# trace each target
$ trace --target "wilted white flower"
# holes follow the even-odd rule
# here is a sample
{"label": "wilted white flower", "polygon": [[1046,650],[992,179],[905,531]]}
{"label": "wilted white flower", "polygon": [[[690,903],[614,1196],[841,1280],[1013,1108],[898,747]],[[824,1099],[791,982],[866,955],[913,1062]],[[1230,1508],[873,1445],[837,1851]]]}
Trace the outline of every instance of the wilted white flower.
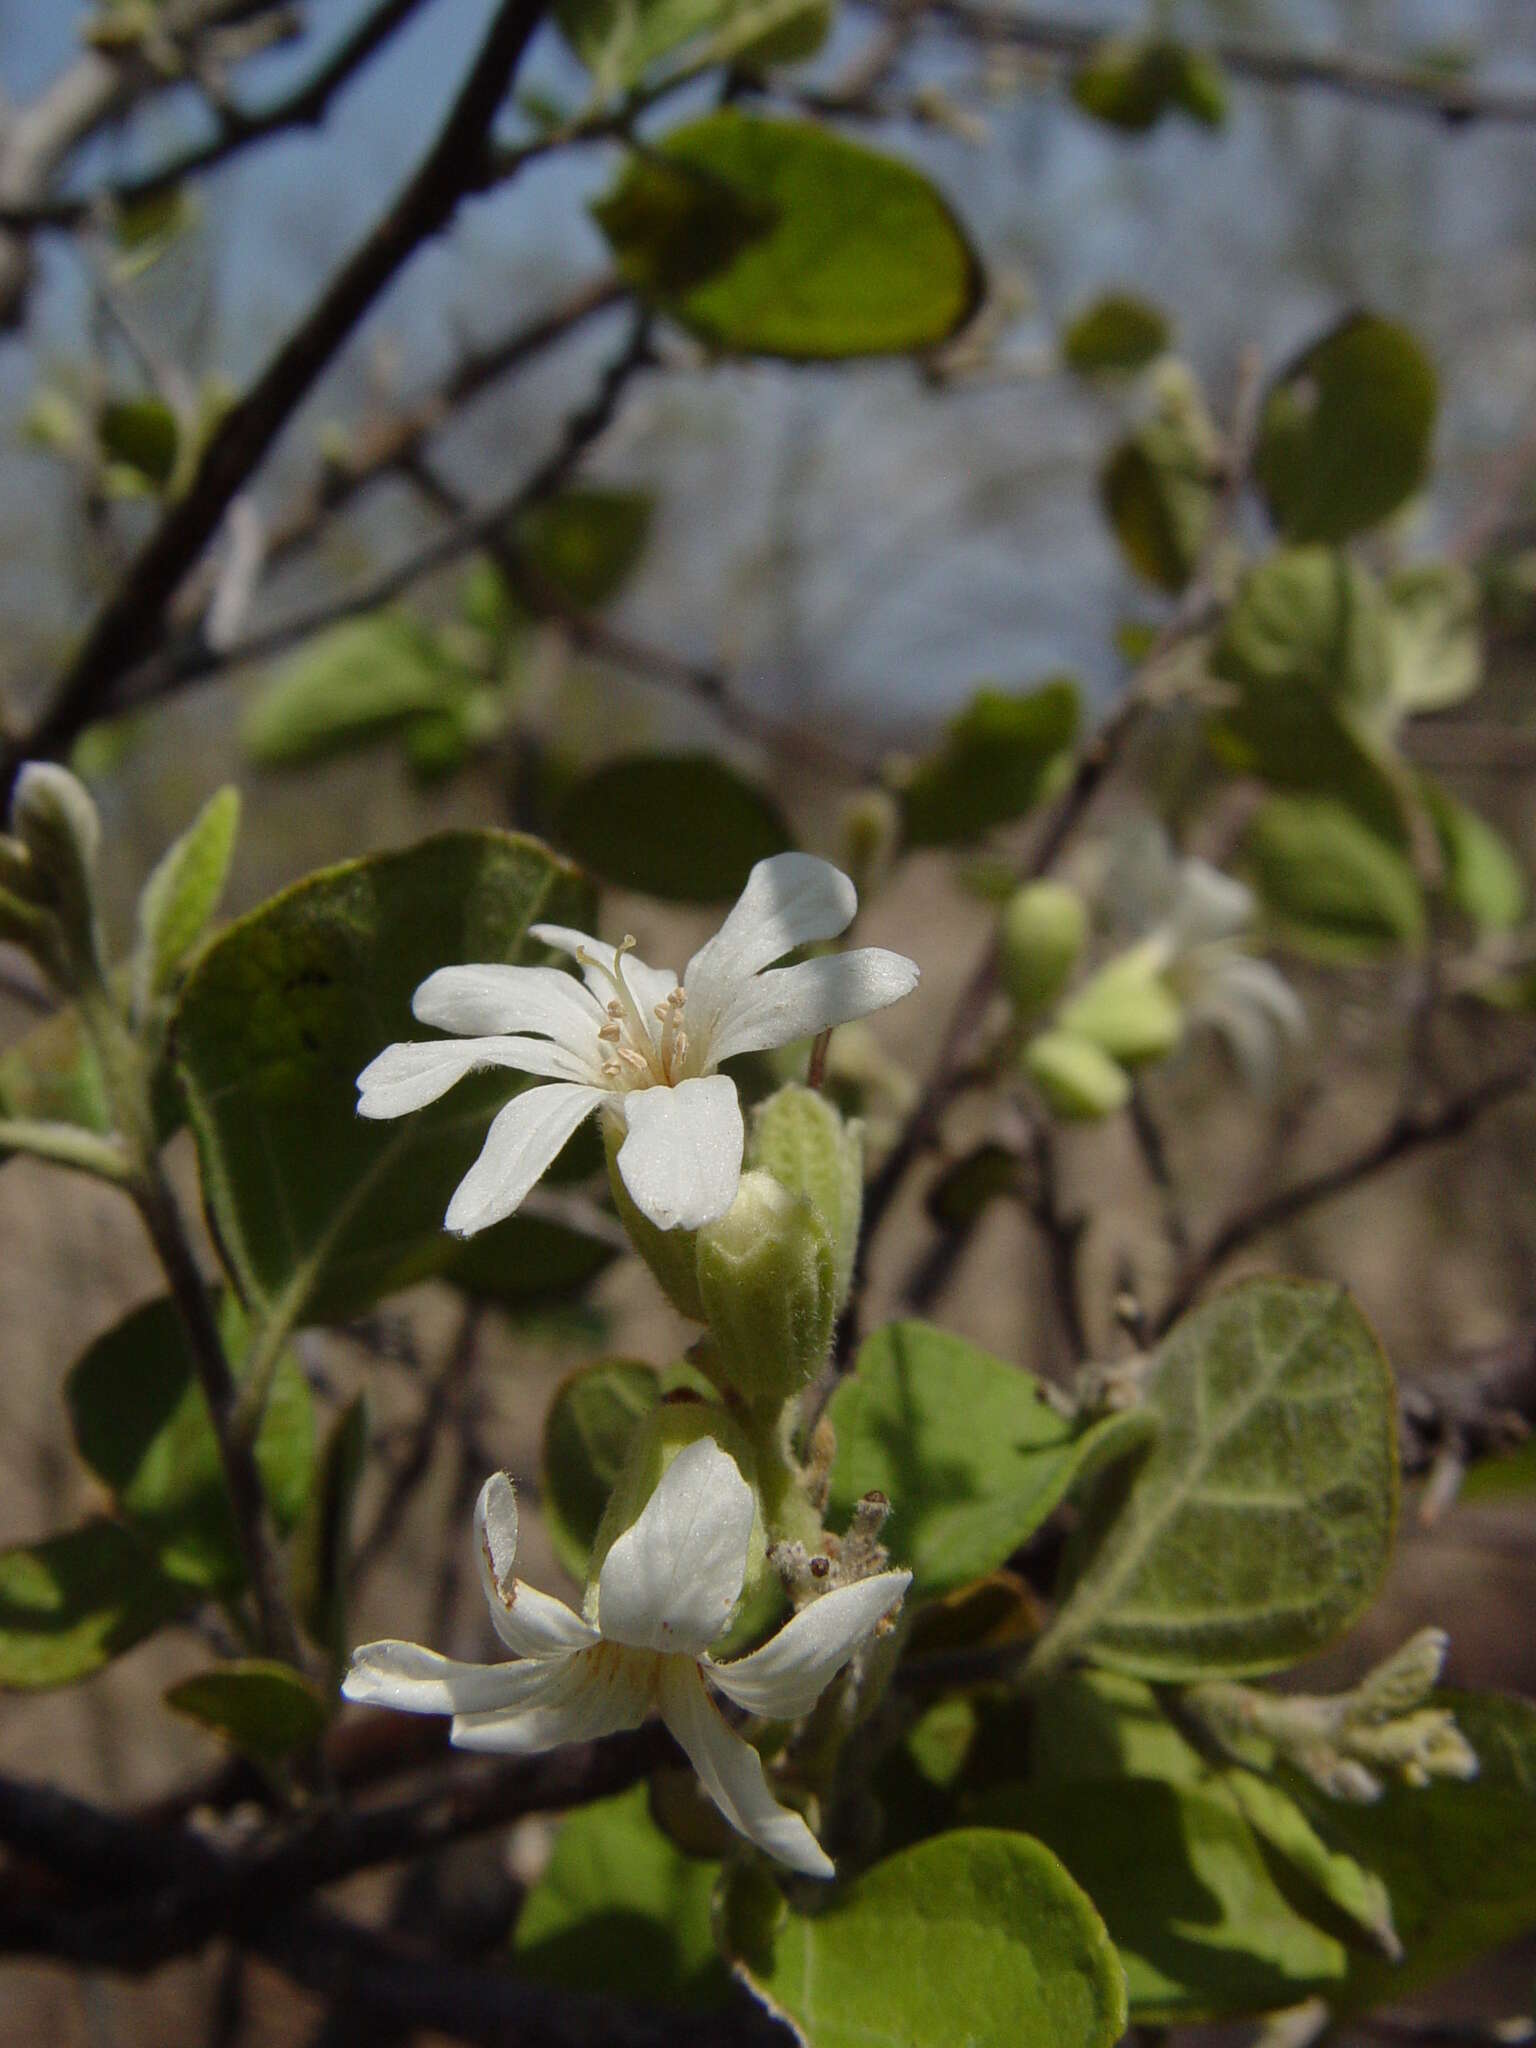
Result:
{"label": "wilted white flower", "polygon": [[593,1622],[512,1576],[519,1524],[512,1483],[500,1473],[487,1481],[476,1508],[477,1552],[493,1624],[515,1661],[487,1666],[455,1662],[417,1645],[387,1640],[358,1649],[342,1689],[347,1698],[413,1712],[452,1714],[451,1742],[464,1749],[522,1754],[632,1728],[657,1710],[692,1763],[704,1788],[729,1822],[772,1857],[809,1876],[830,1877],[834,1867],[800,1816],[780,1805],[768,1788],[759,1753],[727,1724],[709,1698],[710,1685],[751,1714],[786,1720],[803,1716],[908,1588],[909,1572],[887,1572],[838,1587],[803,1608],[763,1646],[740,1659],[716,1664],[707,1651],[725,1629],[743,1586],[756,1502],[732,1458],[711,1439],[702,1437],[675,1457],[636,1522],[610,1547],[597,1579]]}
{"label": "wilted white flower", "polygon": [[1161,829],[1154,826],[1133,836],[1112,867],[1108,888],[1134,922],[1151,927],[1144,942],[1147,958],[1181,1003],[1188,1028],[1209,1027],[1223,1039],[1247,1082],[1262,1091],[1272,1088],[1283,1047],[1306,1038],[1306,1014],[1296,992],[1273,965],[1243,949],[1255,918],[1257,903],[1246,885],[1197,857],[1179,858]]}
{"label": "wilted white flower", "polygon": [[582,978],[554,968],[485,964],[442,968],[418,987],[412,1004],[417,1019],[457,1037],[390,1045],[359,1076],[361,1115],[388,1119],[424,1107],[471,1071],[502,1065],[545,1078],[551,1084],[521,1092],[495,1117],[481,1153],[448,1206],[446,1228],[468,1236],[513,1213],[586,1116],[601,1109],[626,1129],[617,1167],[638,1209],[659,1229],[698,1228],[724,1215],[736,1193],[743,1152],[743,1125],[734,1082],[715,1071],[731,1055],[786,1045],[883,1008],[909,992],[919,980],[916,964],[893,952],[869,947],[775,968],[773,963],[800,946],[834,937],[849,925],[858,903],[852,882],[828,862],[794,852],[759,861],[721,929],[692,957],[682,978],[637,959],[628,937],[617,948],[569,928],[536,924],[532,936],[574,957]]}

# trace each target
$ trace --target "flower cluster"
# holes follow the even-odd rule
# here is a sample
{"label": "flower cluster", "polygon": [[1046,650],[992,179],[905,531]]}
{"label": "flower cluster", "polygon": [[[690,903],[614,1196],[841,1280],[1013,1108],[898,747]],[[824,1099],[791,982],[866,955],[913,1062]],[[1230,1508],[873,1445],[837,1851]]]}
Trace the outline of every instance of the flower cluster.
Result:
{"label": "flower cluster", "polygon": [[498,1473],[483,1488],[475,1515],[481,1578],[494,1625],[514,1661],[488,1666],[456,1662],[414,1644],[383,1640],[357,1650],[343,1688],[346,1697],[412,1712],[452,1715],[451,1742],[465,1749],[521,1754],[631,1728],[657,1710],[692,1763],[706,1791],[731,1824],[775,1859],[809,1876],[831,1877],[834,1867],[800,1815],[780,1805],[769,1789],[758,1752],[728,1725],[710,1699],[711,1688],[751,1715],[786,1721],[802,1716],[900,1601],[911,1579],[906,1571],[887,1571],[838,1586],[805,1606],[759,1649],[729,1662],[715,1662],[708,1648],[723,1635],[743,1588],[756,1503],[734,1460],[708,1436],[678,1452],[632,1527],[612,1542],[593,1588],[591,1621],[512,1576],[519,1528],[511,1480]]}
{"label": "flower cluster", "polygon": [[813,856],[788,852],[757,863],[724,925],[691,959],[682,977],[639,960],[628,937],[616,947],[569,928],[536,924],[531,936],[573,958],[581,977],[555,968],[487,964],[444,967],[417,989],[413,1007],[418,1020],[455,1036],[389,1046],[359,1076],[359,1114],[391,1119],[427,1105],[472,1071],[505,1066],[540,1078],[547,1084],[518,1093],[493,1120],[479,1158],[452,1197],[445,1226],[462,1236],[478,1232],[514,1212],[586,1116],[600,1110],[624,1131],[617,1167],[635,1207],[660,1230],[694,1230],[723,1216],[735,1198],[745,1133],[735,1083],[716,1069],[736,1054],[778,1048],[879,1010],[911,991],[919,978],[915,963],[893,952],[868,947],[775,967],[787,953],[841,934],[858,907],[854,886],[837,868]]}

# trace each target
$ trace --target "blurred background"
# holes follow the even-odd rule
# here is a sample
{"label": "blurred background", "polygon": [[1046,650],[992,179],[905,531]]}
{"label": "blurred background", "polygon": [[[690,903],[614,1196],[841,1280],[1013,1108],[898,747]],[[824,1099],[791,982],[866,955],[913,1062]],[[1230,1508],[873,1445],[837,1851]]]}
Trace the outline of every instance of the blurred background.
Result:
{"label": "blurred background", "polygon": [[[803,844],[838,855],[847,782],[832,767],[921,751],[984,681],[1019,687],[1070,670],[1102,711],[1128,674],[1117,629],[1164,615],[1127,573],[1098,507],[1096,476],[1126,403],[1061,366],[1062,326],[1107,290],[1155,302],[1224,417],[1250,350],[1270,369],[1356,304],[1411,323],[1438,365],[1442,406],[1432,487],[1411,513],[1409,548],[1446,546],[1492,514],[1513,546],[1536,510],[1521,461],[1536,432],[1536,121],[1447,121],[1385,102],[1234,78],[1224,126],[1170,120],[1134,135],[1083,118],[1047,61],[970,47],[935,25],[916,36],[899,75],[906,114],[859,131],[927,169],[969,229],[991,283],[981,344],[932,363],[823,367],[713,361],[674,331],[582,460],[580,482],[649,499],[643,547],[604,616],[613,633],[724,677],[749,726],[548,631],[519,643],[519,698],[565,774],[654,742],[716,750],[771,790]],[[0,358],[0,700],[13,727],[35,709],[154,513],[150,502],[92,503],[59,422],[102,388],[160,382],[191,404],[253,379],[433,136],[491,11],[486,0],[428,0],[309,128],[267,139],[196,180],[195,217],[155,261],[135,262],[101,236],[44,235]],[[253,762],[246,723],[271,664],[220,675],[86,740],[78,760],[105,813],[120,941],[145,872],[193,807],[223,781],[239,781],[247,801],[229,908],[238,911],[322,862],[406,842],[444,824],[523,820],[517,749],[476,752],[451,776],[423,777],[394,742],[283,770]],[[392,285],[295,417],[248,493],[254,526],[269,536],[305,513],[318,478],[477,354],[602,280],[608,257],[587,207],[613,180],[613,149],[566,153],[479,200]],[[1536,1116],[1515,1104],[1462,1145],[1420,1156],[1254,1247],[1248,1263],[1345,1279],[1377,1324],[1395,1365],[1418,1373],[1536,1325]],[[57,1389],[68,1361],[156,1282],[131,1214],[85,1183],[15,1160],[0,1177],[0,1543],[53,1527],[85,1497],[62,1440]],[[1410,1505],[1392,1588],[1336,1666],[1355,1671],[1423,1622],[1451,1623],[1455,1681],[1536,1691],[1536,1548],[1528,1494],[1495,1477],[1426,1531]],[[1385,61],[1475,62],[1481,82],[1536,91],[1536,21],[1527,0],[1216,0],[1164,9],[1190,39],[1235,34]],[[157,1711],[179,1651],[164,1639],[70,1694],[5,1701],[0,1761],[118,1801],[153,1797],[214,1753]],[[1274,1123],[1288,1171],[1303,1173],[1378,1128],[1398,1088],[1404,1001],[1387,968],[1323,976],[1296,969],[1314,1036]],[[619,1261],[577,1319],[483,1320],[473,1445],[531,1482],[548,1391],[592,1346],[661,1359],[682,1337],[645,1274]],[[494,503],[551,452],[623,333],[624,312],[597,308],[515,375],[490,380],[431,440],[443,502]],[[940,855],[917,856],[860,922],[860,938],[916,955],[925,987],[877,1030],[896,1102],[919,1075],[995,914]],[[80,2044],[220,2038],[218,1964],[199,1960],[140,1986],[9,1966],[0,1976],[0,2035]],[[239,630],[259,634],[406,559],[444,526],[412,481],[390,474],[324,515],[264,578]],[[1122,1131],[1074,1134],[1062,1154],[1068,1197],[1094,1216],[1083,1264],[1090,1340],[1108,1347],[1125,1274],[1153,1292],[1166,1276],[1161,1204]],[[358,1625],[477,1653],[481,1623],[460,1588],[457,1449],[446,1434],[388,1565],[362,1589]],[[1436,767],[1536,866],[1530,640],[1510,635],[1483,696],[1435,729]],[[942,1296],[946,1323],[1048,1375],[1070,1364],[1036,1233],[1003,1204],[971,1236]],[[1197,1236],[1253,1171],[1262,1141],[1207,1050],[1158,1080],[1179,1186]],[[419,1412],[420,1365],[452,1338],[454,1306],[428,1287],[375,1328],[328,1337],[307,1364],[338,1389],[370,1372],[385,1434]],[[206,134],[206,101],[192,86],[161,92],[72,154],[56,190],[90,192]],[[91,10],[67,0],[0,0],[0,130],[72,63]],[[280,97],[367,11],[352,0],[308,0],[299,37],[238,64],[231,89],[245,106]],[[684,958],[719,916],[612,897],[604,919],[653,958]],[[916,1191],[884,1243],[867,1324],[894,1307],[931,1228]],[[298,1994],[264,1981],[239,2018],[247,2042],[322,2039]],[[525,97],[578,105],[583,74],[547,32],[520,80]],[[805,82],[841,77],[879,19],[849,4]],[[1466,1998],[1484,2010],[1529,2003],[1530,1952]],[[460,616],[465,564],[412,586],[427,619]],[[4,1040],[36,1021],[29,997],[0,989]],[[1127,825],[1132,803],[1110,801],[1085,859]],[[1100,0],[1094,26],[1143,25],[1144,9]],[[1527,749],[1482,745],[1492,707]],[[563,1583],[537,1536],[528,1577]]]}

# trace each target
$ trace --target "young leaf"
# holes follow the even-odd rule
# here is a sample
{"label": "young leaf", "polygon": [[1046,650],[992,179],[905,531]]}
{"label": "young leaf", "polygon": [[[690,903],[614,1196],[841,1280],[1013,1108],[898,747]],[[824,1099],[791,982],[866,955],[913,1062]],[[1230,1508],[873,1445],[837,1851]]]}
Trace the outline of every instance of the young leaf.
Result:
{"label": "young leaf", "polygon": [[981,296],[980,265],[948,205],[920,172],[811,124],[766,119],[727,109],[675,130],[646,156],[632,160],[615,188],[593,209],[625,278],[701,338],[721,350],[808,359],[914,352],[943,343],[971,317]]}
{"label": "young leaf", "polygon": [[1146,133],[1166,114],[1177,110],[1204,127],[1221,127],[1226,115],[1226,88],[1220,69],[1210,56],[1167,38],[1143,39],[1112,36],[1099,45],[1072,77],[1071,96],[1084,111],[1105,124],[1129,133]]}
{"label": "young leaf", "polygon": [[647,493],[636,491],[584,489],[563,492],[527,509],[516,522],[516,544],[538,576],[565,607],[584,612],[600,608],[617,594],[642,556],[650,530],[653,501]]}
{"label": "young leaf", "polygon": [[311,1746],[323,1732],[329,1715],[326,1700],[317,1687],[289,1665],[254,1658],[218,1665],[171,1685],[164,1695],[168,1707],[221,1737],[238,1752],[266,1765],[278,1764],[296,1752]]}
{"label": "young leaf", "polygon": [[[181,1321],[168,1296],[133,1311],[93,1343],[65,1380],[65,1398],[77,1449],[85,1463],[114,1495],[117,1508],[150,1548],[162,1572],[182,1585],[222,1593],[237,1592],[245,1580],[241,1552],[215,1440]],[[277,1370],[255,1452],[273,1518],[280,1530],[293,1527],[308,1497],[313,1465],[313,1419],[308,1389],[296,1361],[286,1357]],[[241,1360],[248,1340],[238,1305],[231,1295],[221,1306],[220,1321],[231,1358]]]}
{"label": "young leaf", "polygon": [[149,397],[108,402],[99,414],[98,431],[102,452],[113,464],[155,490],[166,488],[175,472],[182,433],[174,410],[162,399]]}
{"label": "young leaf", "polygon": [[672,756],[633,756],[605,764],[575,786],[560,805],[554,837],[592,872],[615,885],[672,901],[711,902],[737,895],[756,861],[789,849],[793,840],[772,798],[709,754],[688,754]]}
{"label": "young leaf", "polygon": [[188,1593],[158,1571],[151,1551],[120,1523],[99,1518],[48,1539],[0,1551],[0,1688],[45,1689],[78,1682],[138,1643],[190,1604]]}
{"label": "young leaf", "polygon": [[203,935],[223,893],[233,852],[240,811],[239,791],[230,785],[215,793],[186,831],[172,844],[147,880],[138,905],[139,940],[134,967],[136,1010],[141,1017],[172,984],[182,963]]}
{"label": "young leaf", "polygon": [[1174,1682],[1275,1671],[1318,1651],[1344,1631],[1372,1599],[1389,1557],[1397,1500],[1395,1405],[1390,1370],[1371,1329],[1341,1289],[1317,1283],[1261,1280],[1237,1285],[1183,1318],[1160,1346],[1143,1393],[1163,1426],[1143,1461],[1102,1481],[1084,1537],[1071,1561],[1069,1591],[1038,1658],[1042,1669],[1075,1652],[1109,1668]]}
{"label": "young leaf", "polygon": [[476,1155],[488,1120],[509,1094],[505,1075],[462,1086],[440,1105],[393,1124],[371,1123],[355,1116],[356,1075],[389,1042],[422,1036],[410,1010],[412,992],[432,970],[449,963],[516,960],[530,923],[540,918],[589,926],[591,900],[570,869],[535,841],[490,831],[443,834],[405,851],[350,862],[310,877],[236,922],[203,953],[181,994],[172,1033],[219,1245],[267,1346],[300,1321],[343,1319],[397,1288],[452,1264],[456,1247],[441,1229],[448,1198]]}
{"label": "young leaf", "polygon": [[1347,318],[1285,366],[1270,386],[1263,405],[1253,469],[1277,527],[1291,542],[1341,541],[1382,521],[1419,488],[1427,472],[1437,406],[1436,372],[1413,334],[1401,325],[1364,312]]}
{"label": "young leaf", "polygon": [[1282,549],[1251,569],[1242,582],[1212,662],[1214,672],[1248,691],[1312,689],[1343,712],[1369,719],[1386,704],[1393,690],[1392,647],[1387,607],[1379,586],[1366,570],[1342,552],[1318,546]]}
{"label": "young leaf", "polygon": [[814,1918],[788,1913],[756,1954],[737,1965],[750,1989],[819,2048],[949,2048],[960,2039],[973,2048],[1112,2048],[1127,2021],[1123,1972],[1097,1912],[1050,1851],[1023,1835],[980,1828],[948,1832],[890,1856],[838,1891]]}
{"label": "young leaf", "polygon": [[1438,839],[1444,870],[1444,886],[1447,897],[1479,930],[1493,932],[1510,931],[1522,922],[1530,900],[1525,874],[1507,841],[1491,824],[1442,788],[1423,777],[1419,786]]}
{"label": "young leaf", "polygon": [[1448,560],[1413,565],[1396,571],[1386,583],[1392,656],[1392,696],[1394,703],[1409,715],[1448,708],[1474,693],[1481,686],[1483,671],[1479,592],[1475,578],[1463,564]]}
{"label": "young leaf", "polygon": [[913,846],[951,845],[975,840],[992,828],[1021,818],[1058,788],[1069,770],[1069,757],[1080,727],[1080,697],[1077,682],[1063,676],[1023,694],[983,689],[949,726],[940,750],[917,765],[901,792],[906,840]]}
{"label": "young leaf", "polygon": [[520,1976],[673,2008],[713,2007],[725,2000],[730,1978],[717,1953],[711,1930],[711,1900],[719,1864],[682,1854],[651,1820],[646,1787],[640,1786],[617,1797],[593,1803],[563,1821],[549,1865],[526,1899],[512,1943]]}
{"label": "young leaf", "polygon": [[1330,798],[1297,796],[1269,798],[1252,817],[1243,841],[1243,863],[1255,889],[1290,944],[1313,957],[1341,962],[1368,959],[1421,944],[1425,917],[1421,889],[1407,856],[1369,830],[1350,810]]}
{"label": "young leaf", "polygon": [[837,1440],[829,1510],[833,1527],[843,1527],[862,1494],[876,1488],[889,1496],[893,1509],[883,1537],[895,1558],[914,1572],[913,1598],[930,1597],[980,1577],[1002,1563],[1031,1535],[1080,1479],[1145,1442],[1154,1425],[1146,1415],[1124,1414],[1083,1425],[1053,1408],[1040,1381],[949,1334],[920,1322],[890,1324],[866,1341],[853,1374],[839,1385],[829,1409]]}
{"label": "young leaf", "polygon": [[360,1393],[337,1415],[321,1452],[315,1482],[294,1542],[291,1566],[294,1602],[308,1635],[340,1671],[348,1652],[346,1604],[348,1570],[350,1565],[352,1513],[368,1450],[369,1419],[366,1395]]}
{"label": "young leaf", "polygon": [[1155,404],[1151,415],[1110,453],[1098,478],[1101,507],[1131,568],[1158,588],[1173,595],[1183,591],[1202,560],[1215,512],[1221,480],[1221,443],[1198,384],[1186,365],[1169,361],[1155,374]]}
{"label": "young leaf", "polygon": [[1370,1806],[1329,1801],[1303,1780],[1291,1779],[1290,1789],[1321,1831],[1385,1879],[1406,1957],[1399,1965],[1364,1954],[1351,1958],[1347,1991],[1339,2002],[1349,2010],[1365,2010],[1385,2000],[1397,2001],[1536,1928],[1536,1705],[1501,1695],[1447,1692],[1434,1695],[1432,1704],[1451,1708],[1480,1765],[1471,1783],[1437,1779],[1423,1788],[1394,1783]]}
{"label": "young leaf", "polygon": [[243,722],[242,739],[248,758],[263,768],[296,766],[373,741],[427,713],[456,707],[475,682],[439,638],[408,613],[387,611],[345,622],[307,642],[258,693]]}
{"label": "young leaf", "polygon": [[542,1467],[544,1516],[555,1552],[576,1578],[584,1577],[594,1537],[637,1426],[662,1400],[661,1380],[653,1367],[638,1361],[611,1358],[576,1369],[556,1390],[545,1420]]}
{"label": "young leaf", "polygon": [[1132,294],[1109,293],[1094,301],[1070,322],[1061,335],[1061,355],[1068,368],[1083,376],[1130,372],[1144,368],[1169,346],[1172,334],[1170,322],[1158,308]]}

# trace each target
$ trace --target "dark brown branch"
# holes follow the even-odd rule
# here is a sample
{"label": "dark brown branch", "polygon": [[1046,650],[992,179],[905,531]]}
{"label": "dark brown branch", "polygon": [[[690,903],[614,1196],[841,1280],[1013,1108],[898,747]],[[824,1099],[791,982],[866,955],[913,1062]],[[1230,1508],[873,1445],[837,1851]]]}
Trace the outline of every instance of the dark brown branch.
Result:
{"label": "dark brown branch", "polygon": [[57,750],[107,707],[116,681],[146,654],[160,629],[168,601],[216,531],[231,500],[265,456],[286,422],[369,308],[420,246],[443,229],[480,176],[490,130],[548,0],[504,0],[436,142],[401,194],[243,399],[232,408],[212,438],[186,494],[172,506],[94,625],[35,730],[0,759],[0,794],[7,793],[24,758]]}
{"label": "dark brown branch", "polygon": [[[1527,124],[1536,122],[1536,93],[1517,87],[1504,87],[1426,65],[1404,65],[1340,50],[1294,49],[1253,39],[1220,36],[1201,39],[1198,46],[1234,77],[1275,89],[1310,88],[1358,101],[1424,114],[1455,124],[1481,120]],[[1079,64],[1124,30],[1108,21],[1092,22],[1074,16],[1039,14],[967,0],[928,0],[925,13],[966,36]]]}
{"label": "dark brown branch", "polygon": [[1151,1326],[1153,1336],[1161,1335],[1191,1306],[1216,1272],[1235,1254],[1260,1237],[1367,1180],[1399,1160],[1459,1137],[1486,1113],[1526,1091],[1536,1082],[1536,1063],[1528,1057],[1513,1067],[1500,1071],[1430,1111],[1411,1109],[1399,1114],[1372,1143],[1334,1165],[1252,1203],[1234,1213],[1193,1257]]}
{"label": "dark brown branch", "polygon": [[102,215],[109,208],[125,210],[166,194],[187,179],[218,166],[248,146],[294,128],[320,126],[339,91],[427,0],[382,0],[380,5],[361,20],[304,82],[287,95],[263,109],[248,112],[226,102],[219,106],[217,131],[211,138],[178,151],[147,172],[117,181],[90,195],[56,199],[40,198],[22,204],[0,205],[0,228],[23,233],[37,228],[72,229]]}

